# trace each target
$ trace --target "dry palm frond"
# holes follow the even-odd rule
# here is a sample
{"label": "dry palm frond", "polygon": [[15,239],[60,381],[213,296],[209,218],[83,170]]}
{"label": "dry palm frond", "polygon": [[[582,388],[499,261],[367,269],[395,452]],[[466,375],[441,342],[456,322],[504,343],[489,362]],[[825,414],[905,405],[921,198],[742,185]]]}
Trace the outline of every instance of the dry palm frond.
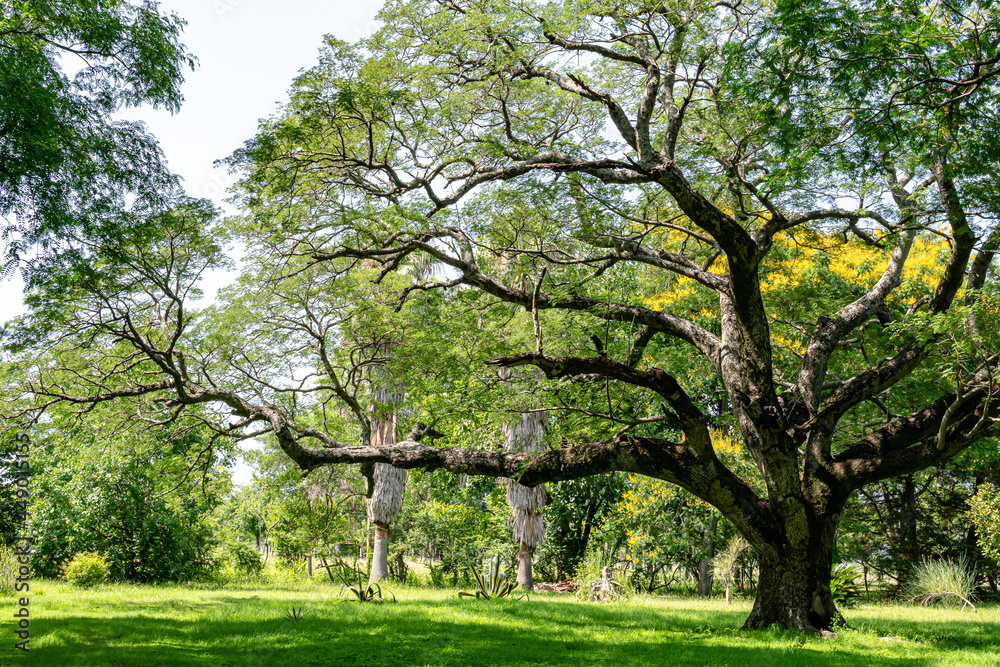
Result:
{"label": "dry palm frond", "polygon": [[[366,503],[369,519],[376,524],[392,524],[403,504],[407,472],[384,463],[375,463],[372,477],[373,487],[372,492]],[[396,410],[393,409],[386,414],[372,419],[371,428],[371,445],[377,447],[397,443],[397,427]],[[393,407],[402,401],[403,395],[397,387],[391,392],[384,385],[384,369],[376,368],[371,372],[380,382],[376,382],[373,388],[373,398],[379,404]]]}
{"label": "dry palm frond", "polygon": [[392,466],[384,463],[375,463],[373,476],[374,488],[371,497],[367,499],[368,517],[374,523],[391,524],[395,519],[403,503],[407,471]]}
{"label": "dry palm frond", "polygon": [[537,514],[541,513],[546,497],[545,489],[544,485],[532,487],[527,487],[509,479],[505,479],[504,484],[506,488],[506,498],[509,505],[516,511]]}
{"label": "dry palm frond", "polygon": [[512,534],[515,541],[522,544],[531,549],[535,548],[544,540],[544,522],[540,513],[531,513],[516,509],[512,516]]}
{"label": "dry palm frond", "polygon": [[507,451],[516,452],[539,452],[543,450],[543,439],[548,423],[548,416],[546,412],[525,412],[520,414],[520,421],[512,423],[503,423],[502,428],[504,439],[504,447]]}
{"label": "dry palm frond", "polygon": [[568,579],[557,582],[552,582],[534,583],[534,591],[561,593],[575,593],[579,588],[579,582],[571,579]]}
{"label": "dry palm frond", "polygon": [[946,604],[957,606],[958,601],[963,602],[960,611],[964,611],[966,606],[971,607],[974,612],[978,611],[975,605],[969,599],[958,593],[950,591],[939,591],[941,592],[925,593],[912,597],[906,602],[916,602],[923,606],[928,607],[934,605],[937,601],[942,601]]}
{"label": "dry palm frond", "polygon": [[[529,488],[510,479],[504,479],[507,501],[514,511],[511,518],[513,539],[532,550],[544,540],[544,525],[541,513],[546,497],[544,484]],[[503,424],[505,447],[508,451],[541,451],[544,434],[547,423],[547,413],[522,413],[519,422],[512,424]]]}

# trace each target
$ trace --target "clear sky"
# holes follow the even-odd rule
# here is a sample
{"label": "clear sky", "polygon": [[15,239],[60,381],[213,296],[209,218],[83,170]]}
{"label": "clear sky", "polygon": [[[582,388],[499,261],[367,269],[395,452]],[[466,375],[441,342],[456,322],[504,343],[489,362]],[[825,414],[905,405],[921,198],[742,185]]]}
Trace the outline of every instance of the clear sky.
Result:
{"label": "clear sky", "polygon": [[[255,133],[258,119],[271,115],[285,97],[290,84],[297,72],[314,64],[325,33],[353,42],[378,28],[373,18],[383,0],[280,0],[160,0],[161,9],[175,12],[188,22],[182,41],[200,61],[194,72],[188,72],[182,89],[186,100],[177,115],[145,108],[127,110],[122,117],[145,121],[162,146],[171,170],[183,177],[188,195],[209,198],[221,205],[231,178],[222,170],[213,169],[213,161],[227,156]],[[0,284],[0,323],[22,313],[22,285],[16,277]],[[249,480],[249,470],[241,461],[234,470],[234,480],[241,484]],[[214,275],[205,286],[208,295],[227,278],[223,275]]]}

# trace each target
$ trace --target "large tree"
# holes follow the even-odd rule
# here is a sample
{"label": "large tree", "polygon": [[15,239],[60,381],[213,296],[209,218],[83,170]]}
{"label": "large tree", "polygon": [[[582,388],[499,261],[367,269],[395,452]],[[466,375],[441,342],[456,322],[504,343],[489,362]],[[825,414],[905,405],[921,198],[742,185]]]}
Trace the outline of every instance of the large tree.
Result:
{"label": "large tree", "polygon": [[[523,485],[611,470],[630,470],[676,482],[717,507],[753,545],[761,561],[760,591],[747,627],[779,622],[802,628],[827,626],[836,613],[827,587],[838,520],[851,493],[872,482],[927,467],[996,432],[995,349],[959,347],[945,331],[956,327],[976,338],[975,295],[985,281],[999,240],[996,165],[997,10],[971,3],[932,10],[915,3],[794,3],[782,4],[646,3],[416,2],[393,3],[382,15],[386,27],[359,49],[331,42],[321,65],[299,78],[287,109],[235,158],[250,171],[243,183],[247,204],[292,252],[309,252],[316,262],[374,257],[390,268],[414,251],[426,252],[453,269],[457,282],[527,309],[577,311],[637,329],[626,350],[561,356],[535,351],[496,360],[502,366],[536,365],[552,378],[601,378],[657,393],[681,438],[622,436],[528,457],[400,446],[375,450],[308,451],[289,441],[286,450],[303,465],[368,459],[492,474],[514,467]],[[724,389],[723,402],[765,479],[766,493],[759,494],[718,460],[708,429],[717,403],[696,382],[642,362],[643,349],[656,337],[680,340]],[[865,281],[802,303],[784,304],[765,276],[792,270],[780,264],[789,246],[825,246],[831,266],[865,243],[883,250]],[[628,263],[701,295],[710,312],[661,305],[612,289],[607,279]],[[913,249],[926,233],[945,239],[949,247],[934,265],[932,293],[907,301],[899,289]],[[495,257],[531,266],[538,278],[532,290],[507,281]],[[305,200],[336,216],[317,237],[314,218],[293,231]],[[800,349],[777,355],[774,334],[780,325],[802,334]],[[879,356],[869,357],[864,340],[895,319],[895,337],[879,335]],[[933,382],[926,371],[944,356],[956,361]],[[874,408],[882,420],[863,419]]]}
{"label": "large tree", "polygon": [[[412,253],[424,252],[449,269],[444,279],[399,286],[404,302],[445,290],[456,299],[480,299],[465,325],[476,326],[479,311],[531,310],[533,327],[520,352],[493,359],[500,367],[534,366],[545,373],[549,412],[564,415],[561,447],[537,454],[421,444],[412,439],[376,447],[329,429],[327,405],[336,400],[366,421],[349,385],[296,381],[294,359],[278,356],[294,380],[280,385],[263,377],[255,389],[215,370],[221,342],[194,332],[173,281],[127,253],[110,252],[164,296],[132,300],[141,313],[167,308],[162,333],[150,334],[119,297],[133,289],[123,280],[103,292],[90,285],[48,298],[85,304],[86,330],[122,349],[117,365],[75,370],[86,383],[58,383],[51,365],[41,365],[32,391],[47,400],[94,401],[148,396],[178,410],[201,404],[221,405],[237,419],[217,424],[228,433],[256,425],[304,470],[339,463],[379,463],[512,478],[524,487],[618,470],[676,483],[718,509],[752,545],[760,561],[759,590],[747,628],[777,623],[806,630],[828,627],[836,615],[828,584],[838,522],[851,494],[871,483],[931,466],[998,432],[1000,388],[996,383],[995,284],[987,283],[1000,234],[994,221],[1000,205],[992,172],[996,160],[997,10],[967,2],[928,10],[918,3],[829,3],[759,4],[447,1],[416,0],[389,4],[380,33],[356,47],[330,41],[319,65],[297,79],[290,101],[232,161],[247,171],[241,186],[249,216],[241,228],[286,276],[325,285],[368,279],[374,259],[385,282]],[[762,492],[720,459],[711,428],[740,439],[763,478]],[[406,391],[416,395],[422,376],[451,372],[454,358],[425,359]],[[239,345],[286,344],[289,328]],[[297,337],[306,341],[316,316],[301,308]],[[323,339],[294,348],[322,353]]]}
{"label": "large tree", "polygon": [[[181,103],[182,70],[195,62],[178,39],[185,23],[173,13],[161,12],[156,2],[127,3],[102,0],[24,0],[0,5],[0,191],[0,213],[6,249],[0,275],[6,275],[22,261],[77,234],[112,229],[121,222],[120,212],[132,207],[158,207],[176,187],[176,180],[164,166],[160,149],[142,123],[111,119],[113,114],[127,107],[148,104],[176,111]],[[29,281],[48,277],[44,271],[27,275]]]}

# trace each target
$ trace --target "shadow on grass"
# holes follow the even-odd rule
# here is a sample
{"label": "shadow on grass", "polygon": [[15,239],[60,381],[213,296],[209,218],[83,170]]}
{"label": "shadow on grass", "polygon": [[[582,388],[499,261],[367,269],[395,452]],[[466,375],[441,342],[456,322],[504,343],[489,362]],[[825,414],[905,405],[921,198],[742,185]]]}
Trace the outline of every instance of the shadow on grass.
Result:
{"label": "shadow on grass", "polygon": [[[32,623],[33,645],[27,664],[78,667],[105,665],[202,667],[361,666],[510,666],[613,665],[617,667],[648,667],[664,665],[762,666],[769,665],[811,665],[815,667],[857,667],[864,664],[891,667],[921,667],[935,663],[920,658],[873,656],[850,646],[832,650],[820,640],[783,633],[744,633],[737,630],[743,619],[743,612],[668,611],[632,606],[604,606],[568,602],[406,601],[381,606],[327,601],[285,599],[278,601],[226,597],[208,603],[209,614],[192,622],[162,617],[176,608],[170,601],[124,604],[122,613],[106,619],[78,616],[36,620]],[[300,622],[283,618],[285,608],[303,603],[310,611]],[[256,618],[238,618],[244,612]]]}
{"label": "shadow on grass", "polygon": [[988,647],[994,650],[1000,648],[1000,622],[985,621],[971,612],[967,619],[957,620],[936,621],[923,619],[919,621],[883,618],[876,614],[861,612],[849,617],[850,626],[860,632],[865,632],[881,636],[889,635],[915,641],[934,642],[938,647],[957,648],[971,648]]}

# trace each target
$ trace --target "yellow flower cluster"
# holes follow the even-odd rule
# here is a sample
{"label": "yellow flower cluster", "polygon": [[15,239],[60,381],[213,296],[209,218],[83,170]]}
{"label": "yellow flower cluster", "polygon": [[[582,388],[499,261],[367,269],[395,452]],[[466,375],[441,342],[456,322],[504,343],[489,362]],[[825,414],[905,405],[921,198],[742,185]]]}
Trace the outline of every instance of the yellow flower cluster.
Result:
{"label": "yellow flower cluster", "polygon": [[697,290],[696,283],[690,279],[682,276],[677,279],[672,289],[662,292],[650,297],[643,299],[643,303],[654,310],[663,311],[683,300],[695,295]]}
{"label": "yellow flower cluster", "polygon": [[[866,289],[873,285],[885,270],[892,251],[891,247],[880,248],[868,245],[854,238],[845,243],[819,236],[807,245],[796,244],[786,235],[778,235],[775,239],[776,250],[771,255],[781,258],[768,264],[761,281],[761,292],[766,295],[784,292],[801,287],[815,286],[825,280],[823,268],[851,287]],[[947,241],[937,236],[922,236],[915,239],[905,265],[903,278],[904,286],[919,284],[926,290],[932,289],[950,250]]]}
{"label": "yellow flower cluster", "polygon": [[804,355],[806,350],[806,346],[802,339],[793,339],[774,332],[771,336],[771,340],[774,346],[780,349],[791,351],[798,355]]}

